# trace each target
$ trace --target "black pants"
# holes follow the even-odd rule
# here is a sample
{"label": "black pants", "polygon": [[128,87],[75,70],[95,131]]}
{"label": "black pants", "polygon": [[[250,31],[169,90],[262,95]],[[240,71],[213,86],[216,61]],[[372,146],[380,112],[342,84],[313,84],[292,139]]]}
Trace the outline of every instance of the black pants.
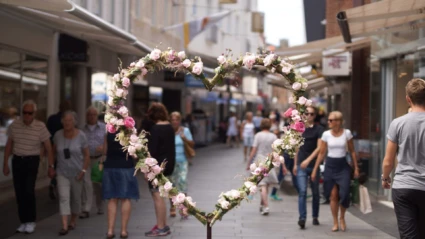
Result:
{"label": "black pants", "polygon": [[425,191],[410,189],[392,189],[392,196],[399,229],[400,237],[402,239],[425,239]]}
{"label": "black pants", "polygon": [[40,156],[31,156],[21,157],[14,155],[12,162],[12,169],[14,186],[16,198],[18,206],[18,210],[19,216],[21,223],[35,222],[36,218],[36,207],[35,188],[35,184],[37,176],[39,166]]}

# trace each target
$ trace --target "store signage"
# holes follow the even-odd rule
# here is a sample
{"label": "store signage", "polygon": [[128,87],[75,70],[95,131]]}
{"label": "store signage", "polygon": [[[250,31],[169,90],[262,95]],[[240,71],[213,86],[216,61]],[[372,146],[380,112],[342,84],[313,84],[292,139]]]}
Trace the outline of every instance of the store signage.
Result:
{"label": "store signage", "polygon": [[[351,58],[351,54],[348,52],[332,55],[332,53],[326,52],[328,53],[323,53],[324,56],[322,60],[323,66],[323,72],[322,70],[323,75],[328,76],[346,76],[350,75]],[[330,56],[328,55],[331,54]]]}
{"label": "store signage", "polygon": [[58,57],[61,62],[87,62],[88,60],[88,53],[87,55],[88,46],[87,42],[86,42],[82,40],[65,34],[61,34],[59,38],[58,51]]}

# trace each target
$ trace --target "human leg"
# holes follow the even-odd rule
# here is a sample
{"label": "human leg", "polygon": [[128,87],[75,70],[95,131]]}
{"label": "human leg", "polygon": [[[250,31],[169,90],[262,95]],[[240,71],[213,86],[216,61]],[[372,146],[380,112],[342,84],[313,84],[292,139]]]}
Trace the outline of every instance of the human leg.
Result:
{"label": "human leg", "polygon": [[332,231],[337,231],[338,229],[338,209],[339,205],[338,190],[338,186],[336,185],[334,185],[331,192],[330,197],[330,205],[333,218],[333,224]]}
{"label": "human leg", "polygon": [[12,163],[12,170],[13,182],[15,193],[16,200],[18,208],[18,212],[19,218],[21,223],[27,223],[26,210],[27,212],[25,201],[25,184],[26,174],[25,165],[22,159],[17,158],[13,158]]}
{"label": "human leg", "polygon": [[[424,226],[419,224],[419,209],[414,201],[418,194],[416,190],[408,189],[396,189],[392,188],[392,197],[394,205],[394,210],[396,215],[398,227],[401,239],[420,238],[424,238],[420,236],[420,228]],[[423,201],[420,203],[423,204]]]}
{"label": "human leg", "polygon": [[155,212],[156,214],[157,224],[156,224],[158,228],[164,228],[166,225],[166,208],[165,201],[160,197],[160,193],[158,192],[152,192],[152,197],[154,201]]}
{"label": "human leg", "polygon": [[67,232],[68,230],[68,217],[71,213],[71,208],[70,204],[71,196],[71,184],[69,179],[64,176],[60,174],[58,174],[56,178],[57,178],[57,183],[59,198],[59,207],[61,216],[62,224],[62,230]]}
{"label": "human leg", "polygon": [[104,209],[103,208],[102,190],[102,184],[100,183],[93,182],[93,187],[94,195],[96,199],[96,203],[97,211],[98,214],[103,214]]}
{"label": "human leg", "polygon": [[75,228],[77,218],[81,211],[81,196],[83,188],[83,181],[80,181],[76,179],[70,180],[71,182],[71,217],[69,225],[73,228]]}
{"label": "human leg", "polygon": [[268,215],[269,211],[268,196],[268,185],[262,185],[261,188],[261,211],[262,215]]}
{"label": "human leg", "polygon": [[131,200],[129,199],[122,199],[121,202],[121,235],[123,236],[127,236],[128,234],[128,232],[127,227],[131,212]]}
{"label": "human leg", "polygon": [[303,230],[304,228],[307,215],[306,201],[307,191],[307,171],[304,169],[300,168],[298,168],[296,177],[297,177],[299,192],[298,197],[298,201],[299,219],[298,224]]}
{"label": "human leg", "polygon": [[114,234],[114,230],[116,215],[117,209],[118,199],[114,198],[110,199],[109,198],[107,205],[107,212],[108,224],[107,235],[109,236]]}
{"label": "human leg", "polygon": [[93,184],[91,180],[91,168],[89,167],[83,178],[83,184],[81,200],[82,204],[82,212],[80,216],[80,218],[88,218],[91,210],[93,199],[93,194],[94,196],[93,189]]}
{"label": "human leg", "polygon": [[[312,211],[313,223],[314,225],[318,225],[320,223],[318,222],[320,203],[319,183],[319,180],[312,181],[311,178],[309,180],[312,192],[312,198],[313,196],[312,205]],[[310,177],[313,170],[312,168],[308,168],[307,171]],[[298,184],[299,186],[301,185],[299,184]]]}

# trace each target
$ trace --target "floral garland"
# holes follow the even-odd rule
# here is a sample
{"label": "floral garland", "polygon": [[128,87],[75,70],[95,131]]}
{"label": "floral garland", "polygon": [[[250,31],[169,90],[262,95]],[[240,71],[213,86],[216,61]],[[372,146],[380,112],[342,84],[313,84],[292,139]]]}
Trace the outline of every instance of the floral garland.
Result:
{"label": "floral garland", "polygon": [[[136,62],[131,63],[129,67],[121,70],[120,74],[115,74],[113,78],[115,85],[108,93],[109,97],[108,103],[109,107],[105,119],[107,131],[111,133],[119,132],[115,138],[131,156],[138,159],[136,166],[135,174],[139,171],[145,174],[146,178],[155,186],[159,188],[160,196],[171,198],[174,205],[183,208],[187,208],[189,213],[196,217],[202,223],[211,226],[218,220],[222,219],[223,215],[240,204],[249,195],[253,195],[257,190],[257,185],[274,167],[278,167],[285,161],[282,156],[283,150],[293,157],[297,149],[303,145],[304,140],[302,134],[305,129],[305,121],[302,117],[306,107],[311,105],[312,101],[303,96],[308,85],[306,80],[294,71],[294,66],[275,54],[261,54],[257,55],[249,53],[235,61],[231,59],[230,50],[217,58],[219,65],[215,70],[216,75],[210,81],[203,75],[203,64],[199,56],[192,60],[188,59],[183,51],[178,53],[170,48],[164,52],[156,48],[149,54]],[[138,136],[135,126],[135,122],[124,105],[130,84],[150,72],[154,72],[165,68],[174,71],[181,71],[186,72],[201,80],[207,89],[211,90],[217,84],[221,83],[226,76],[243,67],[250,70],[255,66],[264,66],[269,71],[283,76],[292,86],[293,94],[290,98],[290,103],[295,105],[296,109],[289,108],[283,115],[291,120],[290,125],[282,129],[286,132],[281,139],[277,139],[272,145],[273,153],[267,156],[264,160],[251,164],[250,168],[252,176],[246,178],[242,187],[220,194],[214,211],[208,214],[196,208],[196,204],[191,197],[179,192],[168,179],[162,174],[165,164],[158,165],[158,161],[150,156],[147,146],[146,132],[141,132]]]}

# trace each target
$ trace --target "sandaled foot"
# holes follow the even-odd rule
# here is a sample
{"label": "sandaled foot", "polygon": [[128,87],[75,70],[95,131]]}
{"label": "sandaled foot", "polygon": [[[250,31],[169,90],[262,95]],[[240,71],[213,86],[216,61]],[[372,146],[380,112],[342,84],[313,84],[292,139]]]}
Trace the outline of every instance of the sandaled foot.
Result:
{"label": "sandaled foot", "polygon": [[68,230],[64,229],[62,229],[59,231],[59,235],[62,236],[67,235],[68,234]]}
{"label": "sandaled foot", "polygon": [[121,239],[125,239],[128,238],[128,232],[124,232],[126,233],[121,233],[120,236]]}
{"label": "sandaled foot", "polygon": [[72,224],[68,225],[68,230],[74,230],[76,228],[76,224]]}
{"label": "sandaled foot", "polygon": [[106,239],[111,239],[115,238],[115,234],[107,234],[106,237]]}
{"label": "sandaled foot", "polygon": [[338,225],[334,225],[332,228],[332,232],[335,232],[339,231]]}
{"label": "sandaled foot", "polygon": [[344,231],[342,232],[346,231],[346,226],[345,219],[344,218],[340,218],[340,223],[341,231]]}

